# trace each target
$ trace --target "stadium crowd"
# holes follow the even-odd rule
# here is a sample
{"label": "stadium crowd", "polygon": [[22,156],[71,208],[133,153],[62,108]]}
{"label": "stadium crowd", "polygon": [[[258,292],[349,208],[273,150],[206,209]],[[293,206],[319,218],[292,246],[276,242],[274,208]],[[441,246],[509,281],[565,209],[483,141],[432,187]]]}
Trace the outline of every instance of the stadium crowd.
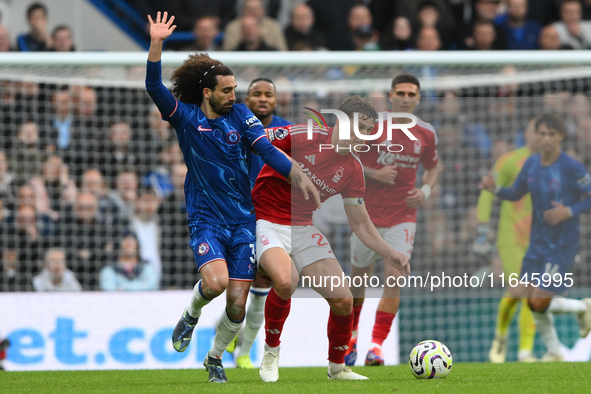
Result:
{"label": "stadium crowd", "polygon": [[[530,50],[591,49],[591,0],[534,0],[488,0],[222,0],[213,2],[202,0],[178,0],[166,2],[166,7],[176,17],[178,31],[193,32],[194,42],[180,41],[169,44],[168,49],[208,51],[268,51],[359,50]],[[49,31],[47,26],[48,8],[43,3],[35,2],[28,7],[26,16],[29,32],[10,32],[0,24],[0,51],[75,51],[72,29],[63,23]],[[164,6],[161,0],[144,1],[128,0],[139,15],[154,14]]]}

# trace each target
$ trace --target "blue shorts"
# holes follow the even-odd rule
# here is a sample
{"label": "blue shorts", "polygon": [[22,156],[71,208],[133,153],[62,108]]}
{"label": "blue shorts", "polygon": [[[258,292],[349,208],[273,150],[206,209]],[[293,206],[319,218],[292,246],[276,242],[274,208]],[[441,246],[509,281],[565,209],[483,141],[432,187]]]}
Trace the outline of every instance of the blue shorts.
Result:
{"label": "blue shorts", "polygon": [[521,278],[526,274],[530,285],[544,290],[558,294],[564,293],[572,287],[574,280],[571,270],[574,263],[578,250],[578,245],[574,245],[545,255],[538,254],[528,251],[523,261],[521,273]]}
{"label": "blue shorts", "polygon": [[255,255],[255,221],[251,223],[241,224],[230,226],[206,222],[196,224],[190,227],[190,245],[193,251],[195,260],[199,270],[205,265],[217,259],[225,260],[227,266],[230,280],[250,281],[254,281]]}

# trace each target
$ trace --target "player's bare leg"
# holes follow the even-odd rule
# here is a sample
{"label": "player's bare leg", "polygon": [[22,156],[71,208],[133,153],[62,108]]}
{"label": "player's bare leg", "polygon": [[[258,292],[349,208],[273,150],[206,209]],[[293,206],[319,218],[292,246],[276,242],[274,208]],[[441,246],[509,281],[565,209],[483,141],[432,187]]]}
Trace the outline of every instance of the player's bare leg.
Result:
{"label": "player's bare leg", "polygon": [[548,352],[542,359],[542,361],[563,361],[564,357],[560,349],[560,343],[554,325],[553,314],[566,313],[573,313],[577,314],[580,326],[580,335],[585,338],[591,330],[591,299],[586,299],[582,300],[559,297],[555,297],[553,293],[535,287],[528,298],[528,303],[532,309],[539,333],[547,348]]}
{"label": "player's bare leg", "polygon": [[[373,270],[374,263],[372,262],[369,266],[361,268],[354,265],[351,266],[351,285],[350,289],[354,298],[353,303],[353,325],[352,334],[345,357],[345,364],[352,367],[356,362],[358,354],[357,349],[358,327],[361,311],[365,298],[365,285],[363,282],[363,278],[370,274]],[[361,284],[360,286],[355,286],[354,283]]]}
{"label": "player's bare leg", "polygon": [[322,283],[321,278],[331,278],[340,279],[333,281],[325,287],[314,287],[314,290],[325,298],[330,306],[330,313],[327,328],[329,343],[328,361],[329,359],[328,377],[332,380],[364,380],[368,378],[355,373],[345,366],[345,353],[351,338],[351,334],[353,323],[353,297],[349,287],[349,283],[342,281],[343,275],[343,271],[336,259],[324,259],[316,262],[303,268],[300,275],[313,278],[316,277],[321,280],[316,280],[312,279],[311,283]]}
{"label": "player's bare leg", "polygon": [[250,352],[260,328],[264,321],[264,308],[267,295],[271,287],[271,282],[263,278],[256,273],[255,278],[250,288],[249,302],[247,307],[245,321],[242,329],[239,334],[235,338],[227,349],[228,352],[233,353],[237,347],[238,350],[236,356],[236,365],[238,368],[249,369],[254,369],[250,357]]}
{"label": "player's bare leg", "polygon": [[265,305],[265,350],[259,373],[260,378],[265,382],[274,382],[278,380],[279,376],[278,370],[280,346],[280,337],[285,322],[289,314],[291,305],[291,296],[296,289],[299,278],[295,267],[290,257],[284,249],[278,247],[274,247],[265,251],[260,258],[259,265],[261,270],[270,277],[273,283],[273,287],[269,292]]}
{"label": "player's bare leg", "polygon": [[385,285],[382,297],[378,305],[372,334],[372,338],[369,351],[366,356],[365,363],[366,366],[384,365],[384,357],[382,349],[382,345],[390,332],[391,326],[399,307],[400,299],[400,288],[395,286],[396,278],[401,274],[393,267],[386,264],[384,267],[385,278],[394,278],[388,281],[392,286]]}

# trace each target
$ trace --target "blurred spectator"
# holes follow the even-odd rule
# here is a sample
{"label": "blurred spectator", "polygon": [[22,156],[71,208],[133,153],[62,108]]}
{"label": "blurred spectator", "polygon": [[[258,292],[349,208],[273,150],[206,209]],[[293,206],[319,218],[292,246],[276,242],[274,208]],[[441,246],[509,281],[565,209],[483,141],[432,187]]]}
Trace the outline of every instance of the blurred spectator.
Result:
{"label": "blurred spectator", "polygon": [[98,282],[97,274],[103,264],[111,259],[115,244],[119,242],[120,234],[125,232],[127,223],[122,221],[115,222],[111,225],[103,225],[98,220],[98,203],[96,198],[93,194],[86,192],[80,192],[77,197],[73,209],[64,215],[60,223],[59,241],[61,246],[67,250],[67,261],[80,282],[85,289],[95,290]]}
{"label": "blurred spectator", "polygon": [[23,271],[33,274],[37,272],[39,268],[38,263],[41,258],[44,248],[51,237],[55,236],[55,229],[54,222],[50,220],[46,221],[47,217],[38,216],[34,208],[27,206],[21,206],[16,209],[15,215],[7,220],[10,229],[10,233],[16,240],[17,244],[19,265]]}
{"label": "blurred spectator", "polygon": [[[251,17],[256,20],[260,30],[260,35],[265,45],[270,48],[275,48],[281,51],[285,51],[288,49],[283,32],[279,24],[273,19],[265,15],[265,11],[261,0],[245,0],[243,8],[243,16],[232,21],[226,26],[224,37],[223,50],[236,50],[240,43],[244,38],[244,28],[242,20],[247,17]],[[247,27],[251,27],[255,25],[251,21],[247,21]]]}
{"label": "blurred spectator", "polygon": [[289,50],[300,50],[303,48],[309,48],[313,50],[325,49],[326,45],[326,40],[324,36],[314,25],[314,16],[313,11],[307,4],[300,4],[292,8],[291,22],[285,30],[285,36]]}
{"label": "blurred spectator", "polygon": [[381,48],[384,50],[406,50],[412,48],[412,28],[409,19],[403,16],[399,16],[392,20],[390,26],[381,38]]}
{"label": "blurred spectator", "polygon": [[399,16],[410,17],[403,12],[407,7],[402,0],[370,0],[365,2],[369,6],[374,24],[373,25],[380,33],[380,35],[388,35],[394,19]]}
{"label": "blurred spectator", "polygon": [[241,25],[241,40],[239,44],[235,49],[237,51],[276,51],[277,48],[267,45],[263,39],[260,24],[256,18],[249,16],[245,16],[240,19]]}
{"label": "blurred spectator", "polygon": [[115,185],[115,190],[111,191],[109,195],[117,205],[120,218],[124,219],[128,219],[133,215],[138,195],[138,179],[136,173],[131,171],[123,171],[117,175]]}
{"label": "blurred spectator", "polygon": [[573,49],[573,47],[567,44],[562,44],[559,36],[558,31],[554,25],[549,25],[542,28],[539,38],[539,49],[544,50],[556,50]]}
{"label": "blurred spectator", "polygon": [[17,36],[17,46],[19,51],[48,51],[52,45],[52,40],[47,27],[47,8],[44,4],[37,2],[30,4],[27,9],[27,22],[30,28],[28,33]]}
{"label": "blurred spectator", "polygon": [[538,48],[538,37],[540,33],[541,27],[538,23],[527,19],[528,4],[528,0],[507,0],[507,13],[499,16],[495,19],[495,23],[506,36],[508,49],[513,50],[529,50]]}
{"label": "blurred spectator", "polygon": [[5,240],[1,243],[0,256],[2,262],[0,276],[0,292],[9,292],[32,291],[32,275],[27,270],[20,267],[19,254],[16,240],[12,239],[13,240]]}
{"label": "blurred spectator", "polygon": [[172,166],[172,179],[174,186],[174,192],[160,204],[158,215],[161,219],[162,237],[161,255],[163,267],[163,274],[162,287],[166,289],[171,288],[192,288],[198,275],[193,253],[189,245],[189,232],[187,224],[187,216],[184,189],[184,185],[187,169],[183,162]]}
{"label": "blurred spectator", "polygon": [[54,220],[58,219],[61,211],[68,206],[74,203],[76,198],[77,190],[75,183],[70,177],[69,173],[68,166],[64,164],[61,158],[55,155],[47,158],[43,165],[42,173],[31,179],[30,184],[35,191],[36,199],[37,211],[49,216]]}
{"label": "blurred spectator", "polygon": [[15,200],[16,196],[16,187],[15,176],[9,170],[8,165],[8,161],[6,155],[4,151],[0,150],[0,200],[3,201],[4,208],[9,209],[14,209]]}
{"label": "blurred spectator", "polygon": [[45,129],[50,131],[40,136],[42,143],[49,151],[54,152],[57,150],[64,151],[68,149],[71,145],[73,133],[73,119],[72,114],[73,104],[70,92],[66,90],[62,90],[54,93],[51,97],[51,112],[49,115],[48,124]]}
{"label": "blurred spectator", "polygon": [[348,50],[375,50],[379,49],[378,43],[379,37],[379,33],[373,29],[371,12],[368,7],[362,4],[357,4],[350,8],[348,16],[347,23],[349,46]]}
{"label": "blurred spectator", "polygon": [[435,51],[440,50],[442,45],[439,33],[436,28],[430,27],[422,27],[419,32],[416,41],[416,49],[426,51]]}
{"label": "blurred spectator", "polygon": [[[263,0],[262,2],[267,15],[277,21],[282,28],[287,27],[290,21],[291,13],[293,8],[305,2],[305,0]],[[237,15],[241,15],[244,3],[247,0],[235,0],[235,7]]]}
{"label": "blurred spectator", "polygon": [[102,163],[101,169],[106,178],[109,182],[113,182],[118,173],[125,171],[136,170],[140,164],[137,147],[134,143],[130,124],[126,121],[122,120],[114,120],[109,127],[109,139],[106,143],[105,151],[102,158],[98,158]]}
{"label": "blurred spectator", "polygon": [[46,251],[44,267],[40,273],[33,278],[33,287],[36,292],[51,292],[60,291],[73,292],[82,290],[81,286],[73,272],[66,267],[66,255],[64,250],[60,248],[51,248]]}
{"label": "blurred spectator", "polygon": [[61,52],[71,52],[75,50],[72,32],[69,26],[63,25],[58,25],[53,29],[52,34],[52,39],[53,45],[51,49],[52,51]]}
{"label": "blurred spectator", "polygon": [[37,210],[35,190],[29,185],[23,185],[18,190],[15,212],[24,207],[32,208],[36,214],[36,227],[39,233],[44,236],[49,236],[54,235],[56,231],[55,227],[56,223],[51,217]]}
{"label": "blurred spectator", "polygon": [[582,6],[579,0],[564,0],[561,6],[560,11],[561,20],[553,24],[557,31],[562,45],[570,46],[575,49],[591,49],[591,22],[587,21],[582,21]]}
{"label": "blurred spectator", "polygon": [[563,0],[531,0],[530,5],[528,8],[528,19],[536,22],[542,26],[545,26],[556,21],[559,17],[559,6]]}
{"label": "blurred spectator", "polygon": [[208,15],[200,16],[197,20],[196,20],[192,31],[195,39],[191,44],[180,49],[184,51],[193,51],[208,52],[221,50],[222,46],[223,34],[221,34],[219,27],[219,19],[216,17]]}
{"label": "blurred spectator", "polygon": [[160,254],[161,240],[161,232],[160,221],[158,215],[159,203],[158,198],[152,189],[145,189],[140,192],[140,195],[136,203],[135,215],[133,215],[130,222],[130,226],[132,230],[137,236],[139,244],[139,254],[142,260],[151,266],[157,277],[157,283],[161,283],[162,273],[162,263]]}
{"label": "blurred spectator", "polygon": [[158,290],[157,276],[152,266],[139,259],[138,252],[138,240],[132,234],[128,234],[122,240],[117,255],[117,260],[101,269],[100,276],[100,288],[104,291],[143,291]]}
{"label": "blurred spectator", "polygon": [[4,26],[0,24],[0,52],[7,52],[12,50],[11,45],[10,37],[10,33],[8,29]]}
{"label": "blurred spectator", "polygon": [[457,41],[455,23],[446,3],[440,0],[423,0],[418,2],[414,13],[416,26],[414,30],[418,31],[425,27],[431,27],[437,29],[442,43],[442,48],[445,49],[456,47],[453,44]]}
{"label": "blurred spectator", "polygon": [[472,36],[465,40],[465,49],[480,50],[491,50],[506,49],[501,47],[497,39],[495,25],[489,21],[479,21],[474,24]]}
{"label": "blurred spectator", "polygon": [[16,178],[17,184],[21,185],[29,181],[30,179],[41,171],[46,155],[40,148],[39,133],[37,123],[26,119],[19,127],[17,132],[16,141],[13,145],[10,151],[10,166]]}
{"label": "blurred spectator", "polygon": [[145,176],[142,181],[142,186],[151,188],[161,200],[169,196],[173,191],[174,187],[171,179],[170,168],[175,164],[182,163],[182,152],[177,142],[173,142],[162,146],[158,155],[158,164],[150,170]]}
{"label": "blurred spectator", "polygon": [[82,176],[80,188],[80,192],[86,192],[91,193],[96,197],[98,205],[97,220],[103,225],[111,225],[117,222],[117,219],[120,215],[119,210],[119,206],[110,194],[101,172],[97,169],[92,169],[92,168],[85,171]]}
{"label": "blurred spectator", "polygon": [[312,8],[315,18],[315,27],[322,32],[326,38],[329,50],[353,50],[353,44],[351,40],[347,22],[349,16],[349,12],[352,6],[357,3],[355,0],[308,0],[307,4]]}

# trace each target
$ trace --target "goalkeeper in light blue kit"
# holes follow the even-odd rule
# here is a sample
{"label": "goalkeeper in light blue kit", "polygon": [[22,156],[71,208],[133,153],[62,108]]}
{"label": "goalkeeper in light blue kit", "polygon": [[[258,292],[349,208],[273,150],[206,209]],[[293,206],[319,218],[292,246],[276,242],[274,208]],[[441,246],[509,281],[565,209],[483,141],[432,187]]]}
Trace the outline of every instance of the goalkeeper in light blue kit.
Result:
{"label": "goalkeeper in light blue kit", "polygon": [[580,300],[555,296],[563,294],[574,284],[571,271],[579,246],[579,214],[591,208],[591,176],[582,164],[562,151],[560,145],[565,136],[565,127],[563,121],[555,115],[543,114],[536,121],[536,129],[541,147],[540,153],[529,157],[512,186],[507,188],[500,188],[490,174],[483,177],[481,188],[492,192],[502,199],[516,201],[529,192],[532,199],[533,211],[530,244],[523,261],[521,273],[519,280],[508,281],[511,286],[510,291],[516,297],[527,297],[529,305],[533,312],[537,329],[548,350],[542,361],[562,361],[564,357],[561,352],[560,343],[555,329],[552,313],[577,313],[581,337],[586,337],[591,330],[591,297]]}
{"label": "goalkeeper in light blue kit", "polygon": [[180,352],[186,351],[203,307],[226,290],[226,307],[218,324],[212,349],[208,352],[204,364],[209,373],[209,382],[226,383],[227,379],[221,361],[223,352],[238,332],[244,319],[246,301],[251,283],[254,278],[255,246],[255,216],[248,173],[251,162],[251,149],[258,153],[263,160],[301,189],[305,196],[311,195],[319,206],[320,198],[314,185],[304,174],[298,164],[293,165],[288,157],[271,145],[259,120],[242,104],[235,104],[236,83],[233,73],[228,67],[204,54],[191,55],[174,73],[171,79],[177,100],[161,82],[161,57],[163,41],[174,31],[173,16],[167,20],[168,14],[158,12],[155,23],[149,15],[151,42],[148,57],[146,80],[146,89],[164,117],[175,129],[188,171],[184,188],[189,219],[188,224],[191,236],[190,243],[202,279],[195,286],[191,301],[174,329],[172,339],[174,349]]}

